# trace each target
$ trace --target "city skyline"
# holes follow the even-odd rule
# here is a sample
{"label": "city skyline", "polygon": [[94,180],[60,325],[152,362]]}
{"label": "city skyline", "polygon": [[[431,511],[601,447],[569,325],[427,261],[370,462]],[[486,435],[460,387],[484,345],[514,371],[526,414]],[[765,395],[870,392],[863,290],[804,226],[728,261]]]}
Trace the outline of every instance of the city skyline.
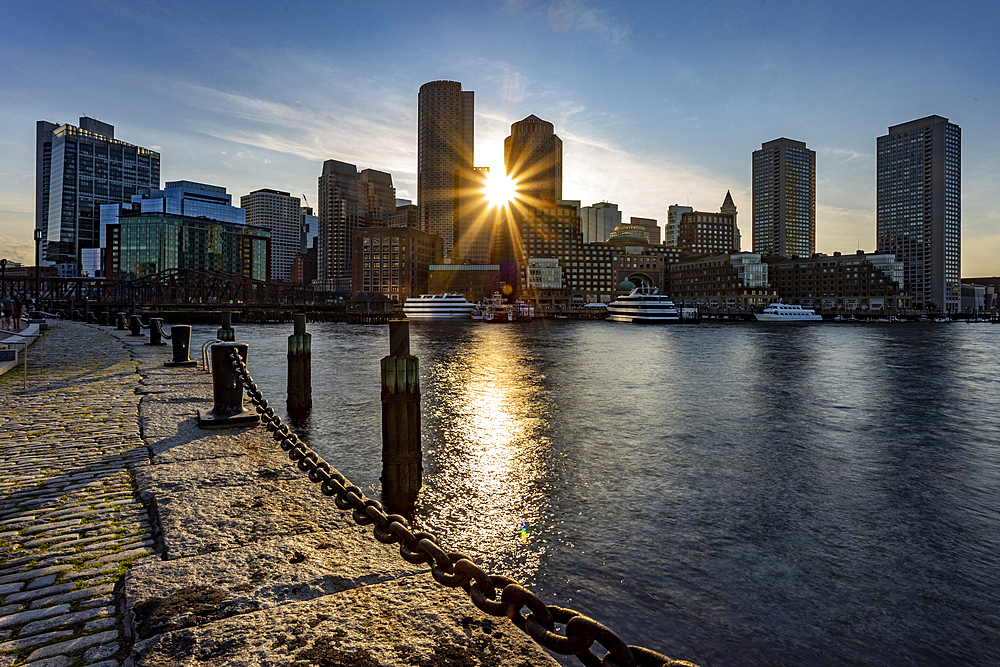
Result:
{"label": "city skyline", "polygon": [[[64,21],[42,21],[29,8],[11,8],[0,80],[0,232],[6,258],[20,246],[33,263],[34,122],[74,123],[83,114],[116,126],[116,136],[162,153],[162,181],[186,178],[221,184],[237,194],[270,187],[312,200],[323,160],[334,159],[392,174],[399,197],[416,201],[417,95],[420,85],[440,78],[457,81],[476,94],[475,165],[502,170],[504,141],[511,124],[532,114],[553,123],[564,144],[564,197],[586,204],[616,202],[625,217],[655,218],[663,229],[668,205],[690,203],[695,210],[714,210],[720,192],[730,191],[745,220],[751,217],[750,153],[776,136],[794,137],[817,152],[817,252],[875,250],[876,139],[893,126],[937,113],[962,127],[962,276],[1000,274],[1000,215],[990,201],[1000,174],[998,74],[993,70],[998,9],[990,4],[960,3],[945,13],[916,11],[912,5],[824,4],[812,7],[772,2],[749,13],[739,5],[661,7],[641,4],[508,2],[486,10],[444,5],[419,9],[395,3],[380,17],[355,4],[311,9],[296,3],[200,7],[198,28],[186,20],[194,4],[150,2],[138,9],[114,3],[52,5]],[[144,34],[158,49],[126,49],[120,34]],[[743,228],[743,244],[748,247],[751,229]]]}

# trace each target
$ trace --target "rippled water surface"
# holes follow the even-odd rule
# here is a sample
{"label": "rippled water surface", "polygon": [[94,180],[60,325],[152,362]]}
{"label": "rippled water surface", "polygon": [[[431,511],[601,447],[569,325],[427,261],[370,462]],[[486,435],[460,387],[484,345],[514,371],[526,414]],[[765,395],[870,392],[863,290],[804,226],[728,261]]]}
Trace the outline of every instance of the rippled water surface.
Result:
{"label": "rippled water surface", "polygon": [[[523,325],[488,325],[472,322],[411,323],[411,350],[420,359],[425,478],[416,520],[440,536],[446,548],[481,557],[488,570],[524,581],[548,602],[574,608],[609,625],[627,641],[705,665],[1000,665],[1000,326],[985,324],[743,324],[658,327],[550,320]],[[386,327],[317,323],[308,327],[313,337],[313,414],[299,432],[324,458],[377,499],[381,453],[379,359],[389,352]],[[284,407],[286,342],[291,326],[237,326],[238,339],[250,343],[250,370],[272,403]],[[196,345],[215,329],[195,327]]]}

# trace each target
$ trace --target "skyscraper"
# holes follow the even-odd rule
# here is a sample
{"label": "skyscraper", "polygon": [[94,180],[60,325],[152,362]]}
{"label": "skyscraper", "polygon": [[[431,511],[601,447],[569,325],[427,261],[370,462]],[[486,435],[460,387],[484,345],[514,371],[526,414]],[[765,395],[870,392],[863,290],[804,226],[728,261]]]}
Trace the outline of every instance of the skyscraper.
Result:
{"label": "skyscraper", "polygon": [[677,247],[680,239],[682,216],[685,213],[693,212],[693,207],[675,204],[669,206],[667,211],[666,236],[665,245],[672,247]]}
{"label": "skyscraper", "polygon": [[454,184],[455,220],[454,243],[452,256],[455,263],[484,264],[489,263],[489,249],[494,225],[496,220],[497,208],[491,206],[485,194],[485,184],[490,172],[488,167],[471,168],[456,171]]}
{"label": "skyscraper", "polygon": [[420,227],[423,231],[440,236],[444,241],[445,257],[451,257],[454,244],[455,215],[454,204],[454,186],[457,171],[472,169],[474,154],[474,91],[462,91],[461,83],[452,81],[432,81],[421,86],[418,97],[418,144],[417,193]]}
{"label": "skyscraper", "polygon": [[768,255],[810,257],[815,251],[816,167],[815,152],[807,148],[804,142],[780,138],[763,144],[761,149],[753,152],[753,253]]}
{"label": "skyscraper", "polygon": [[611,234],[622,222],[622,214],[617,204],[606,202],[597,202],[590,206],[580,208],[580,227],[583,237],[583,243],[605,242],[610,238]]}
{"label": "skyscraper", "polygon": [[80,117],[80,127],[43,121],[36,122],[36,228],[42,231],[44,260],[56,266],[60,275],[71,276],[80,274],[82,250],[100,248],[100,205],[127,201],[147,188],[159,189],[160,156],[157,152],[114,139],[114,126],[88,117]]}
{"label": "skyscraper", "polygon": [[904,288],[912,294],[914,305],[933,306],[949,312],[960,308],[961,175],[961,129],[946,118],[935,115],[890,127],[887,135],[877,137],[877,242],[879,252],[891,253],[904,263]]}
{"label": "skyscraper", "polygon": [[317,247],[317,276],[321,289],[344,294],[351,293],[353,243],[355,230],[371,226],[387,226],[389,218],[395,214],[395,191],[390,173],[368,169],[358,172],[356,166],[334,160],[326,160],[318,182],[319,216],[319,231]]}
{"label": "skyscraper", "polygon": [[554,132],[553,124],[532,115],[511,125],[511,135],[505,139],[504,152],[506,174],[516,183],[518,198],[528,207],[538,207],[544,204],[553,204],[562,199],[562,141]]}
{"label": "skyscraper", "polygon": [[270,229],[271,247],[271,280],[290,281],[292,262],[302,247],[302,211],[300,199],[285,192],[269,189],[260,189],[240,197],[240,207],[246,210],[246,223]]}

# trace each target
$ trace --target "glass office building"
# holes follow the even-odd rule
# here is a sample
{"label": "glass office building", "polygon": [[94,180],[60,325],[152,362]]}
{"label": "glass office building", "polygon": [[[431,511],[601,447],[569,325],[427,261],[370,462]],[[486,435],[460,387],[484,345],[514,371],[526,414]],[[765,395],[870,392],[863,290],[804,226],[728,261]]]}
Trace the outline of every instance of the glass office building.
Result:
{"label": "glass office building", "polygon": [[815,252],[816,230],[816,155],[804,142],[781,138],[762,144],[762,149],[753,152],[753,223],[752,242],[753,252],[766,256],[809,257]]}
{"label": "glass office building", "polygon": [[169,269],[188,268],[232,274],[262,281],[269,280],[270,239],[268,230],[260,227],[241,225],[203,218],[193,218],[157,212],[123,211],[116,224],[108,226],[106,255],[107,277],[112,280],[130,280],[150,276]]}

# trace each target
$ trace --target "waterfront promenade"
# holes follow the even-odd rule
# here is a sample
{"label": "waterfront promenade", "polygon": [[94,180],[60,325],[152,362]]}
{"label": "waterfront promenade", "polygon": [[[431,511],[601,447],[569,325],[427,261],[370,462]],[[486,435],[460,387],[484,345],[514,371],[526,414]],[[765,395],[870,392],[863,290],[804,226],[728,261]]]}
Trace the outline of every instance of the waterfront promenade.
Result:
{"label": "waterfront promenade", "polygon": [[0,667],[215,665],[281,666],[290,665],[554,665],[554,661],[506,620],[487,617],[472,606],[465,594],[438,586],[423,567],[406,564],[395,547],[379,544],[368,529],[357,526],[292,465],[263,428],[211,431],[198,429],[194,410],[212,407],[210,376],[201,369],[163,367],[171,348],[145,346],[146,338],[74,322],[56,322],[45,335],[45,371],[38,374],[35,357],[29,356],[28,389],[22,390],[20,374],[8,373],[0,383]]}

